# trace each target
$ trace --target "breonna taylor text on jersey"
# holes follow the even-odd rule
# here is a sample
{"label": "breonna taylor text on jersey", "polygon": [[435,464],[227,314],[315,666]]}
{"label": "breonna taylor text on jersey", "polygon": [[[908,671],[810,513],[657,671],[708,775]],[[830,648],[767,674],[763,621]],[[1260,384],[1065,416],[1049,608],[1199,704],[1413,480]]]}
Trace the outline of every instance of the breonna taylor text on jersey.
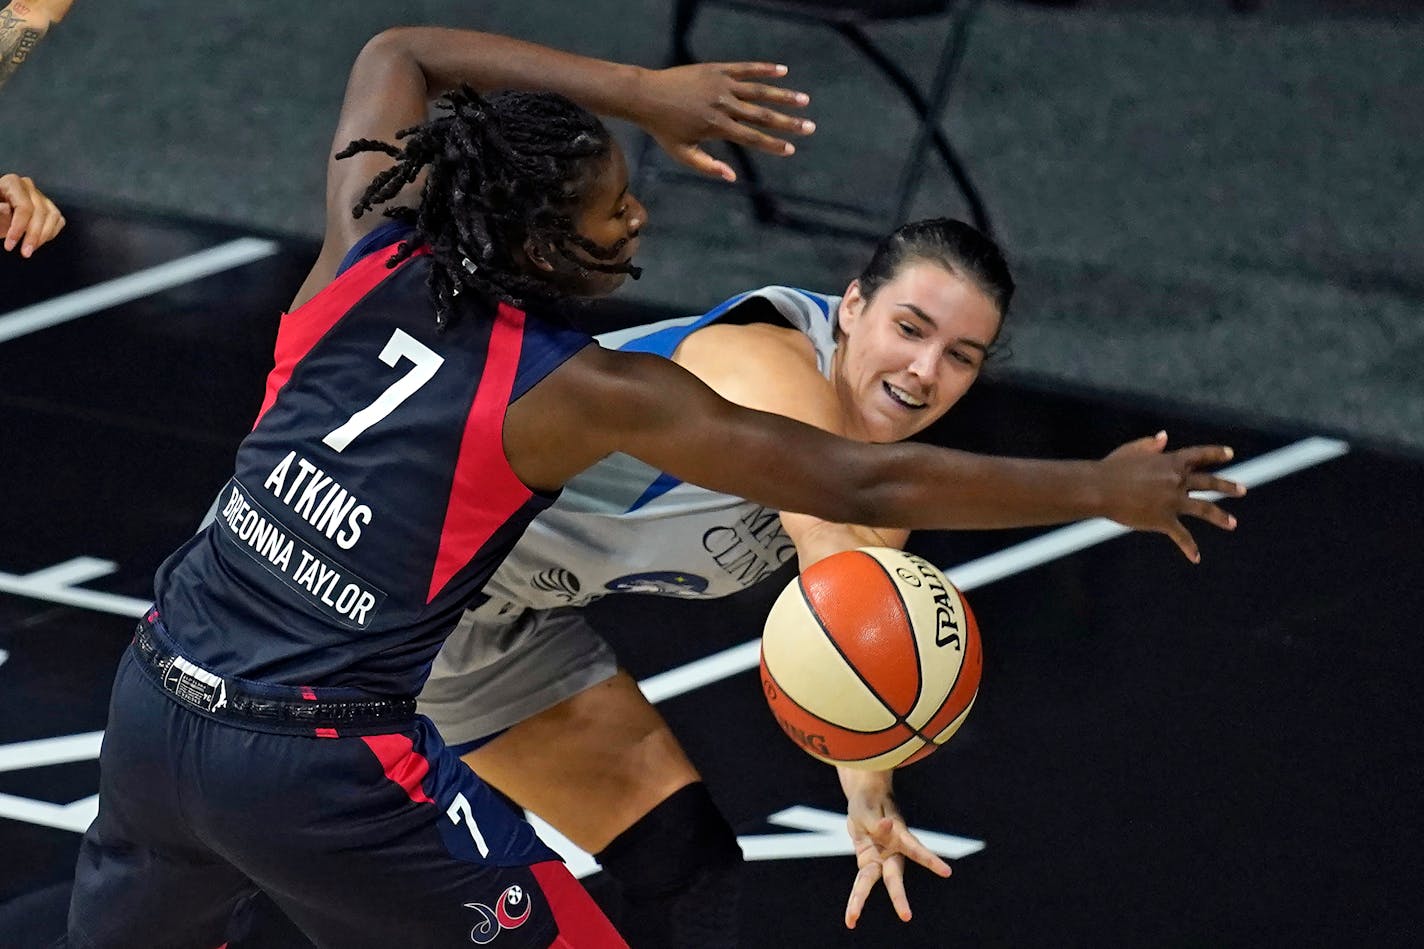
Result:
{"label": "breonna taylor text on jersey", "polygon": [[458,298],[459,312],[447,328],[438,329],[427,295],[428,252],[424,247],[392,270],[387,263],[403,233],[392,223],[376,230],[347,256],[355,261],[313,299],[282,319],[274,363],[257,423],[238,449],[235,474],[219,498],[215,520],[167,560],[156,577],[157,606],[184,655],[217,674],[295,685],[354,687],[381,694],[415,695],[428,672],[429,664],[463,609],[479,602],[481,588],[531,519],[554,499],[531,492],[511,471],[503,452],[502,427],[507,406],[586,344],[591,338],[511,307]]}

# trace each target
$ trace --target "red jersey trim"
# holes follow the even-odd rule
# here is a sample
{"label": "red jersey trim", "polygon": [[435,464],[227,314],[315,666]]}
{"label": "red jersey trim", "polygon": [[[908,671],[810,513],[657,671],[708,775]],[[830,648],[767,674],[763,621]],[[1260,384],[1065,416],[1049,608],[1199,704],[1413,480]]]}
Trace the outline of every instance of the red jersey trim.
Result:
{"label": "red jersey trim", "polygon": [[461,441],[426,603],[431,602],[456,574],[469,563],[491,537],[533,494],[515,475],[504,454],[502,434],[505,415],[517,373],[522,348],[525,313],[501,301],[488,344],[486,364],[469,411]]}
{"label": "red jersey trim", "polygon": [[558,936],[549,949],[629,949],[627,944],[583,887],[572,875],[563,863],[555,861],[534,863],[529,868],[552,912],[558,929]]}
{"label": "red jersey trim", "polygon": [[383,734],[361,738],[381,764],[386,777],[403,788],[413,803],[434,803],[423,790],[422,783],[429,770],[429,761],[414,750],[412,738],[401,734]]}
{"label": "red jersey trim", "polygon": [[[363,297],[395,271],[385,264],[400,242],[397,242],[366,255],[327,285],[303,305],[282,317],[274,348],[274,365],[267,378],[263,403],[253,424],[254,429],[275,402],[280,390],[290,378],[296,366],[322,337]],[[407,260],[430,253],[429,247],[422,245]]]}

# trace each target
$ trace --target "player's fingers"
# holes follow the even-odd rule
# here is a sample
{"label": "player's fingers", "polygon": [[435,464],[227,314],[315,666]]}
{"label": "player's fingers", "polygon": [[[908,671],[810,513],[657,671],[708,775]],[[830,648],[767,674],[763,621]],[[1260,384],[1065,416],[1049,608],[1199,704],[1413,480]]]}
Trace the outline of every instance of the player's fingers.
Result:
{"label": "player's fingers", "polygon": [[1236,526],[1236,518],[1212,502],[1196,499],[1189,499],[1182,507],[1183,513],[1203,520],[1223,530],[1234,530]]}
{"label": "player's fingers", "polygon": [[717,177],[729,182],[734,182],[736,178],[735,172],[725,163],[717,159],[697,145],[680,145],[666,149],[676,160],[694,170],[711,177]]}
{"label": "player's fingers", "polygon": [[33,216],[33,204],[26,202],[18,202],[11,200],[11,210],[10,224],[6,233],[4,247],[7,252],[13,250],[25,233]]}
{"label": "player's fingers", "polygon": [[1155,434],[1136,439],[1123,444],[1113,451],[1110,455],[1116,455],[1120,453],[1137,454],[1148,454],[1161,452],[1165,447],[1167,437],[1165,431],[1160,431]]}
{"label": "player's fingers", "polygon": [[1228,497],[1241,497],[1247,493],[1246,485],[1205,472],[1193,472],[1185,480],[1188,491],[1213,491]]}
{"label": "player's fingers", "polygon": [[749,82],[739,82],[732,89],[739,99],[748,102],[764,102],[793,107],[804,107],[810,103],[810,95],[803,91],[761,83]]}
{"label": "player's fingers", "polygon": [[51,233],[48,235],[47,240],[51,240],[59,234],[67,224],[67,220],[59,209],[55,207]]}
{"label": "player's fingers", "polygon": [[783,139],[775,137],[734,119],[726,115],[719,126],[720,135],[728,141],[775,155],[788,156],[795,153],[795,146]]}
{"label": "player's fingers", "polygon": [[743,123],[749,123],[769,130],[791,134],[807,135],[815,131],[815,124],[809,120],[791,116],[763,106],[749,104],[738,99],[730,101],[724,107],[728,115]]}
{"label": "player's fingers", "polygon": [[58,209],[48,199],[41,197],[36,203],[35,210],[22,237],[21,257],[29,258],[37,248],[48,240],[55,220],[59,215]]}
{"label": "player's fingers", "polygon": [[1176,454],[1191,468],[1214,467],[1227,463],[1234,458],[1234,451],[1231,447],[1222,445],[1208,445],[1206,446],[1191,446],[1177,450]]}
{"label": "player's fingers", "polygon": [[1185,556],[1194,564],[1200,562],[1200,554],[1194,539],[1191,534],[1180,521],[1174,519],[1171,525],[1164,531],[1176,544]]}
{"label": "player's fingers", "polygon": [[45,227],[35,244],[36,248],[49,242],[57,236],[63,228],[66,222],[61,212],[51,204],[51,212],[47,218]]}
{"label": "player's fingers", "polygon": [[785,76],[789,71],[786,65],[767,62],[737,62],[720,64],[721,71],[729,77],[740,80]]}
{"label": "player's fingers", "polygon": [[952,873],[950,866],[940,857],[924,845],[908,830],[904,830],[898,835],[896,850],[919,865],[942,877],[948,877]]}
{"label": "player's fingers", "polygon": [[882,868],[883,881],[887,892],[898,917],[905,922],[910,922],[912,914],[904,886],[903,859],[896,855],[886,859]]}
{"label": "player's fingers", "polygon": [[854,882],[847,904],[845,918],[847,928],[854,928],[860,916],[867,898],[880,878],[881,872],[880,863],[874,862],[861,868]]}

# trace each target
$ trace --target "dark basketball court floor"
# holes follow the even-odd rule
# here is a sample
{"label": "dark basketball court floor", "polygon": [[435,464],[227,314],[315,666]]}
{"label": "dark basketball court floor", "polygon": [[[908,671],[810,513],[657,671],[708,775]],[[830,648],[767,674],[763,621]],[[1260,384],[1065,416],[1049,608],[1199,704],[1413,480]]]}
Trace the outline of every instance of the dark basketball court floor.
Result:
{"label": "dark basketball court floor", "polygon": [[[957,447],[1036,456],[1095,457],[1127,439],[1166,427],[1175,444],[1207,440],[1231,443],[1250,496],[1229,504],[1242,523],[1234,536],[1196,527],[1205,562],[1190,566],[1163,537],[1121,536],[1095,523],[1056,531],[916,535],[913,544],[967,589],[983,630],[986,660],[982,692],[968,723],[943,751],[897,776],[905,815],[955,867],[949,881],[910,871],[913,922],[901,925],[878,892],[854,934],[839,922],[854,870],[843,830],[844,804],[831,771],[802,754],[775,728],[750,670],[760,615],[780,584],[714,605],[628,597],[596,605],[599,621],[686,743],[752,857],[741,913],[744,946],[1192,946],[1419,945],[1424,935],[1418,888],[1424,779],[1418,682],[1424,666],[1424,460],[1326,433],[1274,430],[1091,393],[1044,390],[1010,379],[986,379],[931,435]],[[259,403],[277,316],[310,264],[312,246],[208,225],[75,209],[68,232],[30,261],[0,260],[0,815],[0,904],[66,881],[95,800],[98,749],[113,667],[149,594],[153,569],[197,525]],[[0,910],[0,945],[27,946],[12,903]],[[591,321],[659,319],[669,312],[591,313]],[[716,301],[687,301],[689,314]]]}

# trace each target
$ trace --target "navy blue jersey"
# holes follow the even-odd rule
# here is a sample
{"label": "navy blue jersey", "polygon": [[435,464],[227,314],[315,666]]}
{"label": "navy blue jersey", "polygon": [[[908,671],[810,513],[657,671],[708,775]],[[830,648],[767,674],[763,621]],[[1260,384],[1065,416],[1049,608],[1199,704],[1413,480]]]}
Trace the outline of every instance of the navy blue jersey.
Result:
{"label": "navy blue jersey", "polygon": [[220,675],[296,685],[348,686],[383,694],[414,695],[441,643],[532,518],[554,499],[530,491],[511,471],[503,452],[502,427],[507,406],[586,344],[589,337],[510,306],[457,297],[458,313],[446,329],[437,328],[425,286],[431,258],[425,248],[390,270],[393,231],[380,229],[382,247],[359,258],[310,301],[282,319],[263,406],[254,428],[238,449],[235,474],[220,496],[216,520],[164,562],[156,577],[157,603],[168,629],[188,658]]}

